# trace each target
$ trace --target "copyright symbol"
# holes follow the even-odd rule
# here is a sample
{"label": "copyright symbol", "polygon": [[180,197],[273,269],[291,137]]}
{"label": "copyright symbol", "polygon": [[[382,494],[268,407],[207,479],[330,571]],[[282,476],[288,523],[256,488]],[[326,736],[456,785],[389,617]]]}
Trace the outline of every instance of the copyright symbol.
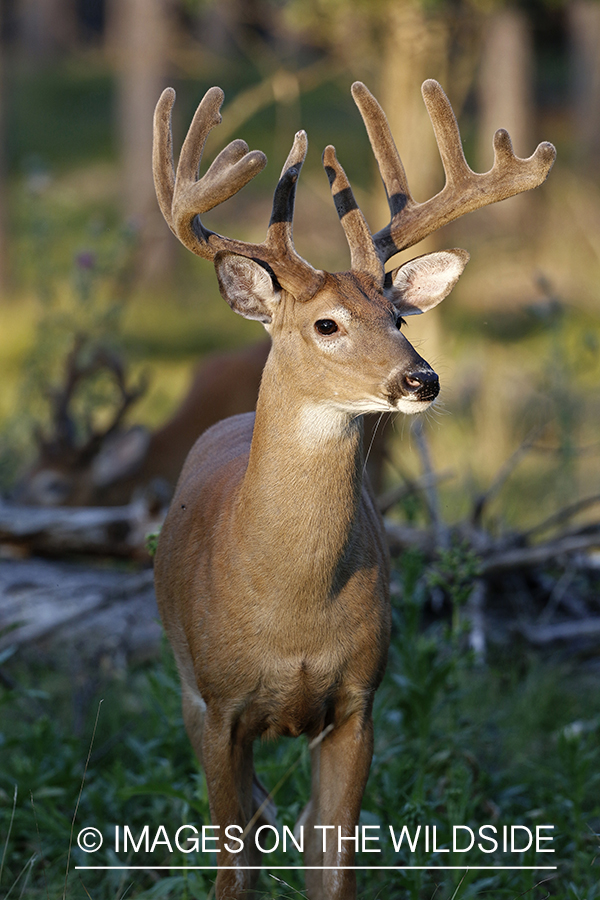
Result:
{"label": "copyright symbol", "polygon": [[94,852],[100,849],[103,843],[103,837],[101,833],[97,828],[91,827],[86,827],[80,831],[77,837],[77,842],[80,849],[85,852],[88,853]]}

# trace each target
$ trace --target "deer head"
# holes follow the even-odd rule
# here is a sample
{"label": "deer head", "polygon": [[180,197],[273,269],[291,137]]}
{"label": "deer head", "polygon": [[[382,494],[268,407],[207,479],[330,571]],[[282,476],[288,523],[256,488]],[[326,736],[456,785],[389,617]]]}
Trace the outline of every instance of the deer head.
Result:
{"label": "deer head", "polygon": [[[163,92],[156,109],[153,163],[157,197],[167,223],[182,243],[195,254],[214,261],[221,293],[236,313],[260,321],[275,337],[276,351],[286,355],[301,377],[309,346],[318,348],[317,361],[312,353],[310,370],[315,404],[319,405],[319,374],[345,381],[346,405],[356,413],[395,410],[414,413],[428,406],[440,390],[437,376],[398,332],[403,317],[428,311],[451,291],[469,258],[466,251],[456,249],[427,254],[386,273],[385,264],[390,258],[465,213],[539,185],[546,178],[556,155],[552,144],[542,143],[528,160],[515,157],[508,134],[501,129],[494,137],[495,163],[485,175],[473,172],[466,163],[456,120],[448,100],[437,82],[430,80],[423,84],[423,96],[433,125],[447,180],[441,192],[423,203],[415,203],[383,110],[362,82],[354,83],[352,93],[366,127],[387,195],[391,217],[388,225],[372,236],[332,145],[325,148],[323,160],[335,205],[350,248],[351,270],[333,275],[314,268],[295,251],[292,230],[296,185],[308,149],[305,131],[298,132],[275,191],[271,217],[265,240],[257,245],[218,235],[205,227],[200,216],[238,191],[264,167],[267,158],[259,151],[249,152],[244,141],[233,141],[220,153],[202,178],[197,175],[209,130],[219,123],[223,92],[212,87],[201,101],[182,148],[176,171],[173,162],[170,118],[175,95],[171,88]],[[364,373],[353,395],[348,389],[347,360],[353,359],[353,370]],[[390,341],[395,342],[398,365],[393,372],[376,361],[389,358]],[[361,329],[361,342],[354,341],[357,329]]]}
{"label": "deer head", "polygon": [[[62,383],[48,391],[51,408],[51,426],[48,432],[39,431],[37,435],[38,455],[36,462],[16,490],[14,499],[27,504],[45,506],[84,505],[93,503],[96,491],[103,490],[114,477],[123,477],[128,464],[125,459],[125,444],[121,427],[125,414],[147,389],[143,381],[134,387],[128,386],[124,363],[116,353],[101,346],[95,347],[82,335],[77,335],[72,349],[66,358]],[[78,429],[73,409],[74,398],[81,385],[101,372],[109,373],[118,391],[118,401],[107,424],[101,430],[88,421],[83,429]],[[148,443],[148,432],[142,428],[132,428],[127,433],[127,459],[140,459]],[[114,446],[117,439],[120,449],[118,467]],[[112,445],[110,468],[105,463]]]}
{"label": "deer head", "polygon": [[391,224],[372,237],[332,146],[325,149],[324,162],[336,208],[350,248],[351,271],[333,274],[317,270],[296,253],[291,235],[296,184],[308,148],[305,132],[298,132],[276,188],[267,236],[261,244],[244,243],[207,230],[199,216],[241,189],[265,164],[264,156],[237,140],[224,149],[201,179],[198,170],[207,133],[218,123],[223,93],[214,87],[202,99],[174,171],[169,121],[175,94],[169,89],[160,98],[155,117],[154,172],[159,203],[172,230],[191,251],[214,261],[222,295],[238,314],[261,321],[274,341],[264,371],[255,415],[229,418],[203,434],[188,456],[159,540],[155,564],[156,600],[181,673],[185,727],[205,770],[213,826],[234,825],[250,839],[237,855],[226,845],[218,849],[217,899],[243,898],[251,892],[261,860],[250,836],[270,812],[269,798],[253,771],[252,743],[260,737],[307,734],[311,743],[311,798],[297,825],[306,829],[307,895],[315,900],[355,900],[354,847],[350,841],[320,844],[317,829],[337,826],[350,836],[357,826],[373,748],[372,703],[385,667],[391,626],[385,534],[363,471],[360,413],[425,409],[440,390],[437,376],[401,334],[402,317],[431,309],[447,295],[467,263],[466,251],[450,249],[415,259],[386,274],[385,263],[395,254],[463,213],[541,183],[553,162],[553,148],[542,144],[529,160],[515,159],[505,133],[495,136],[496,162],[491,172],[479,176],[466,167],[452,110],[436,82],[426,82],[424,92],[448,178],[442,192],[424,204],[414,203],[383,112],[362,83],[354,84],[353,94],[365,122],[389,199]]}

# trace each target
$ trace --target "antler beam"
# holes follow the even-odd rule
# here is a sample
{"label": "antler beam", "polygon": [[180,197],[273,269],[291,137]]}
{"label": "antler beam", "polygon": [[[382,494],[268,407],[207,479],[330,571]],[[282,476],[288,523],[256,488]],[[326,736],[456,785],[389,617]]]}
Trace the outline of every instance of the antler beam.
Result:
{"label": "antler beam", "polygon": [[[472,172],[464,157],[458,125],[448,99],[437,81],[427,80],[421,90],[433,126],[446,177],[445,187],[435,196],[420,204],[412,198],[405,171],[383,110],[364,84],[356,81],[351,90],[365,125],[386,191],[391,217],[390,224],[372,236],[333,147],[327,146],[323,160],[338,213],[350,247],[353,271],[365,273],[383,284],[383,265],[396,253],[415,244],[439,228],[469,212],[540,185],[546,179],[557,153],[550,143],[541,143],[529,159],[516,158],[507,132],[499,129],[494,136],[495,162],[489,173]],[[300,299],[312,296],[322,284],[325,275],[301,258],[294,248],[292,230],[296,185],[307,151],[306,132],[298,131],[274,194],[272,213],[265,241],[257,245],[221,236],[205,228],[199,216],[233,196],[264,168],[267,159],[261,151],[249,151],[245,141],[234,140],[219,154],[205,174],[199,179],[199,168],[208,133],[221,122],[220,110],[224,95],[220,88],[213,87],[206,93],[197,110],[185,140],[176,171],[173,161],[171,115],[176,93],[171,88],[165,89],[155,109],[153,167],[158,202],[170,228],[186,247],[204,258],[213,259],[220,250],[258,260],[273,272],[281,285]]]}
{"label": "antler beam", "polygon": [[227,238],[204,228],[199,216],[233,196],[264,168],[268,159],[261,151],[250,151],[243,140],[233,141],[219,154],[203,177],[199,179],[198,172],[206,140],[211,130],[221,122],[220,110],[224,97],[222,89],[213,87],[206,93],[197,110],[183,145],[176,172],[173,160],[171,117],[176,92],[168,87],[158,100],[154,120],[153,169],[157,196],[161,210],[172,231],[186,247],[197,255],[212,260],[218,252],[225,251],[256,259],[270,267],[281,284],[301,296],[311,296],[322,283],[323,275],[298,255],[293,245],[292,230],[296,185],[307,151],[308,142],[305,131],[298,132],[275,191],[272,214],[266,238],[260,245]]}
{"label": "antler beam", "polygon": [[[122,362],[117,356],[104,347],[96,347],[89,357],[82,361],[83,351],[86,347],[86,338],[80,334],[76,336],[74,345],[65,362],[65,373],[63,386],[49,391],[52,407],[52,420],[53,432],[50,437],[39,434],[37,439],[45,452],[53,454],[72,454],[78,459],[85,459],[92,455],[100,444],[119,427],[126,412],[146,391],[147,385],[143,378],[136,387],[128,387],[125,370]],[[77,442],[77,430],[72,413],[73,398],[79,386],[93,375],[104,370],[108,371],[114,378],[120,398],[111,420],[101,431],[95,430],[89,421],[87,435],[83,441]]]}
{"label": "antler beam", "polygon": [[479,174],[470,169],[464,156],[458,125],[448,98],[438,83],[431,79],[424,82],[422,89],[424,101],[433,126],[447,181],[441,192],[423,203],[416,203],[410,193],[407,178],[384,112],[379,104],[363,83],[357,82],[352,85],[352,94],[363,119],[387,194],[391,217],[390,224],[374,235],[374,242],[383,263],[401,250],[412,246],[439,228],[469,212],[539,186],[547,177],[556,157],[555,147],[548,142],[541,143],[531,157],[524,159],[515,156],[508,133],[501,128],[494,136],[495,162],[490,172]]}

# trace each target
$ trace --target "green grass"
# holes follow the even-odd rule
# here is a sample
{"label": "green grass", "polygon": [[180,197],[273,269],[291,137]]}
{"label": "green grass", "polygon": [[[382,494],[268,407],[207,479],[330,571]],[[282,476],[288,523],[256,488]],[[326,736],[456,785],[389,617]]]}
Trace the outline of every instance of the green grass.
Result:
{"label": "green grass", "polygon": [[[422,851],[393,853],[388,826],[435,826],[444,845],[453,825],[554,825],[557,872],[539,888],[544,872],[359,873],[360,896],[426,900],[476,897],[600,899],[600,703],[597,675],[516,649],[492,648],[487,668],[476,668],[466,650],[461,621],[461,578],[454,579],[452,627],[424,624],[428,583],[452,580],[452,558],[426,580],[421,561],[409,557],[399,573],[394,635],[387,674],[376,700],[376,747],[361,823],[381,826],[381,854],[358,856],[361,864],[416,865],[431,859]],[[181,368],[211,348],[235,346],[263,330],[236,317],[219,299],[211,267],[181,253],[170,285],[129,292],[126,278],[128,237],[119,224],[111,119],[115,84],[102,68],[59,68],[41,78],[14,71],[8,84],[11,243],[15,297],[30,325],[19,323],[9,300],[2,315],[12,317],[2,341],[4,391],[18,366],[44,385],[55,378],[67,345],[66,320],[118,338],[135,365],[157,363],[155,381],[133,419],[155,424],[164,419],[186,387]],[[70,673],[1,659],[20,687],[0,690],[0,896],[43,898],[208,897],[212,875],[173,869],[191,859],[160,846],[149,861],[173,868],[163,873],[76,872],[74,866],[91,860],[69,838],[90,824],[110,836],[116,824],[128,824],[135,835],[164,824],[170,835],[183,823],[209,824],[206,790],[181,723],[177,678],[167,650],[163,660],[102,681],[95,693],[73,684]],[[594,203],[597,188],[582,184],[571,207],[564,203],[557,172],[544,190],[548,209],[541,228],[522,242],[518,278],[514,271],[515,248],[490,241],[475,217],[463,244],[475,252],[463,282],[439,314],[440,347],[425,343],[421,351],[440,368],[452,414],[430,437],[437,466],[463,472],[468,460],[481,487],[528,431],[532,414],[541,409],[556,421],[546,440],[558,455],[536,456],[515,473],[503,494],[501,520],[522,524],[556,507],[568,471],[563,464],[574,444],[597,446],[598,319],[596,310],[597,260],[575,227],[582,195]],[[320,148],[333,141],[354,184],[366,191],[373,170],[370,152],[348,92],[349,79],[322,86],[302,98],[302,125],[310,129],[311,150],[305,175],[320,169]],[[309,769],[305,742],[288,740],[256,748],[259,776],[272,788],[289,772],[277,795],[280,823],[291,827],[309,794]],[[270,168],[248,191],[271,193],[279,164],[280,140],[274,108],[245,124],[240,135],[269,154]],[[566,295],[564,312],[539,319],[545,307],[522,306],[537,298],[533,274],[539,268],[549,272]],[[441,490],[444,512],[451,520],[464,511],[467,494],[462,475]],[[218,77],[230,99],[258,75],[246,66],[224,66]],[[303,885],[295,873],[280,873],[290,887],[263,874],[260,889],[265,896],[294,897]],[[8,472],[12,477],[32,435],[24,434],[23,395],[10,388],[20,430]],[[179,122],[188,122],[202,89],[198,82],[181,80],[178,98]],[[595,453],[578,460],[582,493],[592,493],[598,479]],[[100,699],[97,730],[78,808],[77,803]],[[27,409],[43,422],[42,391],[35,404],[29,391]],[[81,251],[95,253],[95,269],[76,266]],[[109,865],[113,861],[108,840],[93,860]],[[406,439],[396,447],[402,465],[414,450]],[[500,441],[491,425],[503,416],[505,437]],[[82,183],[76,171],[90,162],[96,166]],[[484,864],[508,864],[502,853],[483,859]],[[438,860],[465,862],[458,854],[439,854]],[[315,202],[305,186],[298,203]],[[297,859],[279,852],[273,865]],[[82,703],[86,706],[85,727],[80,727]],[[419,326],[410,322],[409,339]]]}
{"label": "green grass", "polygon": [[[424,865],[557,865],[557,872],[507,871],[359,872],[359,896],[416,899],[552,897],[595,900],[600,897],[600,702],[595,674],[516,650],[494,652],[487,668],[476,667],[465,647],[465,632],[459,607],[446,625],[438,621],[424,628],[424,608],[430,584],[446,577],[447,594],[460,604],[461,589],[447,589],[453,577],[447,561],[431,576],[416,557],[406,557],[395,580],[394,634],[387,673],[376,700],[376,747],[360,824],[379,827],[378,854],[358,853],[357,864],[373,866]],[[175,870],[175,866],[207,864],[206,854],[190,855],[158,843],[153,853],[114,854],[114,825],[127,825],[138,840],[146,824],[151,842],[162,824],[170,840],[182,824],[209,825],[206,786],[192,755],[181,721],[177,678],[166,646],[163,659],[105,682],[93,700],[87,700],[85,726],[74,735],[76,695],[69,693],[64,674],[12,665],[20,688],[2,690],[0,701],[0,853],[4,852],[0,891],[10,897],[118,899],[125,897],[209,897],[212,873]],[[292,827],[308,796],[310,777],[305,741],[286,740],[257,747],[257,771],[270,789],[284,780],[276,795],[280,825]],[[555,854],[451,852],[452,826],[459,824],[477,830],[485,825],[527,827],[551,825]],[[414,828],[437,827],[438,848],[450,848],[450,853],[426,854],[423,839],[411,853],[405,843],[395,854],[389,829]],[[264,872],[260,884],[261,896],[294,897],[303,885],[298,872]],[[161,872],[75,872],[74,865],[119,863],[170,866]],[[72,824],[75,837],[83,827],[97,826],[106,839],[98,854],[85,855],[70,838]],[[298,854],[290,850],[265,857],[271,865],[299,864]],[[77,804],[96,715],[98,722],[78,808]]]}
{"label": "green grass", "polygon": [[111,127],[114,116],[114,80],[105,68],[87,60],[80,65],[69,63],[46,68],[43,72],[15,66],[9,67],[6,89],[7,107],[6,112],[7,160],[10,171],[22,173],[49,166],[63,170],[69,166],[85,164],[99,159],[114,159],[116,155],[116,141]]}

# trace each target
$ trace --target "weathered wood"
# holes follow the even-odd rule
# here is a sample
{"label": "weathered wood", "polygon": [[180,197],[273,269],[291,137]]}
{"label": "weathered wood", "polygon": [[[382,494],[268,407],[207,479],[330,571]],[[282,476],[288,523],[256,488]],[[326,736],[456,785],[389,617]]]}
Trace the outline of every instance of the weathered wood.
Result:
{"label": "weathered wood", "polygon": [[149,560],[145,545],[146,535],[160,527],[162,516],[151,515],[145,502],[135,502],[123,507],[86,507],[70,508],[64,507],[42,508],[0,503],[0,544],[7,543],[12,546],[26,548],[29,553],[53,556],[62,556],[72,553],[113,556]]}
{"label": "weathered wood", "polygon": [[[152,516],[142,501],[122,507],[104,508],[34,508],[0,503],[0,556],[38,553],[55,560],[35,558],[0,560],[0,654],[11,648],[18,650],[69,648],[83,661],[120,660],[118,664],[155,654],[159,645],[161,629],[158,623],[151,569],[132,571],[117,567],[77,565],[57,559],[66,555],[109,556],[150,561],[145,546],[146,533],[160,529],[161,516]],[[600,548],[600,533],[565,534],[535,546],[517,546],[518,534],[499,543],[484,531],[464,524],[456,530],[458,538],[467,541],[482,557],[478,584],[483,592],[487,583],[497,590],[498,580],[513,571],[539,568],[568,556],[577,569],[596,565],[594,548]],[[531,643],[542,646],[555,642],[599,637],[600,619],[580,614],[571,619],[553,624],[522,625],[521,631]],[[435,527],[419,528],[385,520],[386,534],[392,553],[414,549],[433,560],[439,547]],[[472,624],[472,637],[482,657],[485,645],[483,594]],[[574,610],[563,603],[564,612],[573,616]]]}
{"label": "weathered wood", "polygon": [[519,548],[492,554],[482,562],[482,575],[486,577],[498,574],[500,572],[546,564],[565,556],[600,547],[600,533],[596,534],[573,536],[530,547]]}
{"label": "weathered wood", "polygon": [[0,561],[0,653],[10,648],[18,650],[33,646],[39,648],[53,646],[74,650],[84,659],[98,659],[104,656],[119,657],[124,660],[144,658],[155,653],[159,644],[162,630],[159,624],[153,587],[153,574],[151,570],[126,571],[117,567],[96,567],[39,559]]}
{"label": "weathered wood", "polygon": [[600,639],[600,617],[591,617],[572,621],[562,622],[550,625],[536,626],[524,625],[520,629],[529,642],[538,645],[544,645],[559,641],[571,641],[579,639],[592,639],[596,641]]}

